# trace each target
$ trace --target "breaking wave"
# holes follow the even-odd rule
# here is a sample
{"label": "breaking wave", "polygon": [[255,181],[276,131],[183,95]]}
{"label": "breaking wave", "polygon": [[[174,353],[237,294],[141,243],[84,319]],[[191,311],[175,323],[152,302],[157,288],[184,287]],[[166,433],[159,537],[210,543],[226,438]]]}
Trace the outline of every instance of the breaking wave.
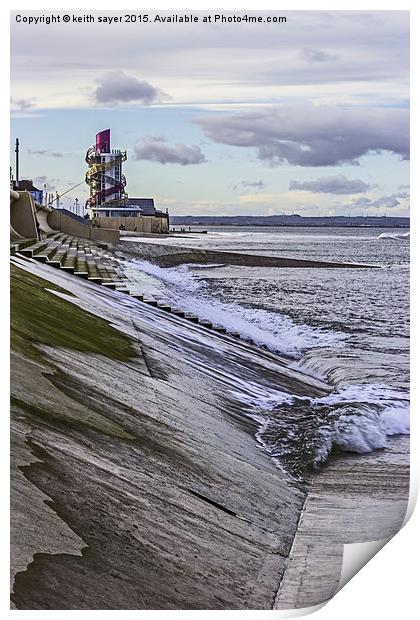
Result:
{"label": "breaking wave", "polygon": [[401,240],[410,240],[410,232],[406,232],[408,233],[381,233],[378,237],[378,239],[382,239]]}
{"label": "breaking wave", "polygon": [[228,332],[236,332],[246,339],[273,352],[297,359],[307,349],[331,346],[339,346],[346,336],[337,332],[325,330],[295,323],[290,317],[261,309],[249,309],[237,304],[222,302],[211,297],[207,291],[207,282],[194,275],[186,265],[172,268],[162,268],[146,261],[134,260],[131,264],[143,272],[156,278],[165,284],[165,296],[166,300],[184,311],[197,315],[201,319],[210,320],[213,324],[224,327]]}
{"label": "breaking wave", "polygon": [[[326,461],[333,451],[341,451],[362,454],[386,447],[389,437],[394,435],[409,434],[410,430],[408,394],[383,384],[365,384],[347,386],[325,397],[315,399],[295,397],[292,402],[280,392],[276,406],[272,401],[268,404],[265,400],[255,405],[260,412],[261,427],[256,437],[267,451],[294,476],[299,478],[306,472],[317,468]],[[270,409],[268,414],[267,403]]]}
{"label": "breaking wave", "polygon": [[[241,400],[250,417],[258,423],[257,440],[282,469],[298,480],[322,465],[332,453],[340,451],[361,454],[386,447],[390,436],[409,433],[409,393],[383,384],[357,384],[341,387],[327,396],[319,398],[300,397],[260,385],[249,384],[231,394]],[[211,297],[206,280],[189,270],[194,265],[169,268],[162,268],[149,262],[136,260],[130,264],[164,284],[164,296],[171,304],[224,327],[229,331],[239,332],[241,336],[273,351],[297,360],[309,349],[342,345],[345,337],[342,333],[324,330],[296,323],[288,316],[260,309],[248,309],[233,303],[225,303]],[[310,372],[295,361],[290,361],[290,367]]]}

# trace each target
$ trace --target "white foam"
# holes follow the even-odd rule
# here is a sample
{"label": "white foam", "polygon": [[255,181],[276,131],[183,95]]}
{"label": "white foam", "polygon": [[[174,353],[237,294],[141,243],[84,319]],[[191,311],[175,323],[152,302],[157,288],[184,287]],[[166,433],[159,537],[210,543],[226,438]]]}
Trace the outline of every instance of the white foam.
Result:
{"label": "white foam", "polygon": [[192,313],[215,324],[223,327],[230,331],[239,333],[243,338],[248,339],[260,346],[265,346],[270,350],[297,359],[306,349],[340,345],[345,336],[336,332],[322,330],[303,324],[297,324],[288,316],[260,309],[248,309],[233,303],[226,303],[211,298],[206,293],[207,283],[192,273],[186,265],[173,268],[162,268],[146,261],[135,260],[132,264],[142,271],[156,278],[167,285],[166,297],[181,309]]}
{"label": "white foam", "polygon": [[338,419],[334,423],[331,431],[331,448],[335,445],[345,451],[363,453],[386,447],[388,436],[400,434],[409,434],[410,430],[409,409],[409,402],[407,393],[383,384],[363,384],[347,386],[326,397],[315,399],[311,402],[318,404],[328,404],[332,409],[331,413],[334,417],[334,408],[337,408]]}
{"label": "white foam", "polygon": [[405,240],[403,239],[409,240],[410,238],[410,232],[406,232],[408,233],[381,233],[378,237],[378,239],[396,239],[396,240],[400,239]]}
{"label": "white foam", "polygon": [[281,392],[260,395],[255,401],[248,401],[260,414],[252,416],[261,423],[256,437],[281,467],[286,460],[293,473],[299,476],[306,466],[317,467],[326,461],[334,448],[347,452],[362,454],[387,447],[389,437],[396,435],[409,434],[410,430],[408,393],[382,384],[364,384],[347,386],[325,397],[317,398],[292,397]]}
{"label": "white foam", "polygon": [[[341,450],[360,454],[387,447],[388,437],[399,434],[410,434],[408,393],[383,384],[348,385],[322,398],[306,398],[293,395],[258,384],[249,384],[236,377],[228,390],[248,408],[248,415],[259,423],[257,438],[281,466],[283,458],[290,461],[296,453],[296,462],[307,460],[315,467],[327,460],[334,447]],[[206,280],[191,272],[193,265],[165,269],[146,261],[133,261],[132,265],[165,285],[165,294],[169,302],[202,318],[236,332],[260,345],[264,345],[270,350],[298,359],[306,349],[337,346],[343,343],[344,334],[324,331],[294,322],[290,317],[260,309],[248,309],[235,304],[222,302],[211,298],[208,292]],[[308,369],[294,361],[291,366],[307,373]],[[298,471],[293,462],[294,472]]]}

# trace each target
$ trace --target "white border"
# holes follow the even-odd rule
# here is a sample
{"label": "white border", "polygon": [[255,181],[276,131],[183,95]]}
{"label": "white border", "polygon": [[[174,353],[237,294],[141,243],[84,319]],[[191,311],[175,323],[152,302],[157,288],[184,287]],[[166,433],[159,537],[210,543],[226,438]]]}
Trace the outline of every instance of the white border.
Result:
{"label": "white border", "polygon": [[[344,620],[358,618],[380,617],[384,619],[399,617],[406,619],[413,618],[418,609],[417,596],[419,533],[419,509],[403,530],[398,534],[324,607],[315,616],[321,620]],[[242,0],[234,2],[227,0],[216,2],[212,1],[176,2],[143,0],[140,4],[132,0],[125,0],[123,9],[196,10],[236,9],[241,10],[273,10],[277,12],[288,10],[411,10],[412,32],[412,62],[420,56],[418,48],[418,10],[413,2],[401,1],[366,1],[340,2],[335,1],[305,2],[300,0],[276,2]],[[8,261],[9,230],[4,227],[0,246],[1,258],[2,322],[2,416],[3,430],[1,434],[3,442],[1,453],[2,461],[3,505],[1,529],[3,535],[2,543],[1,604],[6,613],[20,613],[9,611],[8,564],[8,456],[9,452],[7,411],[8,407],[8,280],[6,268]],[[1,7],[1,59],[9,59],[9,10],[118,10],[116,6],[106,0],[91,2],[62,2],[58,0],[45,0],[39,9],[30,0],[22,1],[16,6],[9,2]],[[107,617],[117,618],[124,614],[141,614],[141,618],[170,616],[181,618],[214,615],[214,611],[177,611],[171,612],[123,611],[107,611]],[[9,136],[9,89],[8,62],[3,62],[2,135]],[[416,171],[417,145],[414,136],[420,137],[416,112],[418,108],[417,81],[412,87],[412,157],[415,162],[412,169]],[[278,617],[295,617],[296,613],[261,611],[216,612],[232,619],[246,614],[248,618],[259,617],[263,614],[274,614]],[[418,444],[418,389],[414,380],[412,394],[412,413],[414,444]],[[416,446],[412,451],[412,510],[419,478],[419,451]],[[1,152],[2,162],[3,188],[8,187],[9,171],[9,160],[5,145]],[[54,618],[68,617],[78,614],[90,613],[103,616],[104,611],[70,611],[62,612],[54,611]],[[415,209],[419,208],[417,175],[413,175],[411,190]],[[417,215],[415,211],[412,216],[412,238],[418,234]],[[412,308],[417,297],[418,287],[413,276],[412,281]],[[412,261],[415,265],[414,272],[416,276],[418,251],[413,243]],[[413,351],[418,343],[418,327],[415,323],[412,333],[414,338]],[[26,611],[30,616],[45,618],[45,612]],[[412,79],[416,79],[417,65],[412,68]],[[418,368],[412,363],[413,372]],[[8,203],[2,203],[5,210]]]}

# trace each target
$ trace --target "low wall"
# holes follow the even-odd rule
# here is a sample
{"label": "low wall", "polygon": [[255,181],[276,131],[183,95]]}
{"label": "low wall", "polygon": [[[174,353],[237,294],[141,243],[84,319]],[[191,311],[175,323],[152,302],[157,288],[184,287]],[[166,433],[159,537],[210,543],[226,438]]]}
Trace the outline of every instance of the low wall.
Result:
{"label": "low wall", "polygon": [[118,230],[106,228],[94,228],[90,227],[90,239],[94,241],[102,241],[114,244],[118,243],[120,238],[120,231]]}
{"label": "low wall", "polygon": [[137,217],[95,217],[92,221],[95,225],[101,229],[104,228],[120,230],[122,225],[126,231],[151,233],[160,234],[167,234],[169,231],[169,218],[165,216],[164,217],[150,216],[141,216]]}
{"label": "low wall", "polygon": [[119,229],[110,229],[110,227],[94,228],[87,224],[78,221],[58,211],[52,211],[47,218],[48,223],[51,228],[73,236],[84,238],[96,241],[102,241],[115,244],[119,242],[120,234]]}
{"label": "low wall", "polygon": [[26,238],[38,238],[35,216],[34,214],[35,208],[33,197],[30,193],[25,191],[19,192],[12,191],[10,195],[10,219],[11,235],[13,239]]}
{"label": "low wall", "polygon": [[64,233],[83,238],[90,238],[90,233],[89,226],[56,211],[52,211],[48,216],[48,223],[53,229],[58,230]]}

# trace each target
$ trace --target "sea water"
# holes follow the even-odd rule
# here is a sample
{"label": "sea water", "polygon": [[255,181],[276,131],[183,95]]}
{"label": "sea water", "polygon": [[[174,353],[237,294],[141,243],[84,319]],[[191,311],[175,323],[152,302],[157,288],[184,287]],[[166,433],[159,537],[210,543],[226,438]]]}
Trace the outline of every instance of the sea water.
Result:
{"label": "sea water", "polygon": [[208,235],[191,234],[183,238],[169,238],[164,244],[263,255],[342,262],[365,263],[382,267],[378,269],[334,269],[251,267],[222,265],[186,265],[164,269],[146,261],[134,261],[135,266],[159,282],[167,299],[183,309],[239,333],[245,338],[290,360],[290,364],[325,380],[333,386],[333,393],[326,398],[307,399],[279,394],[277,399],[259,400],[249,403],[262,420],[257,440],[296,477],[306,469],[320,466],[333,451],[365,452],[386,447],[390,436],[409,433],[409,233],[405,230],[361,228],[355,229],[331,228],[214,227],[208,229]]}

